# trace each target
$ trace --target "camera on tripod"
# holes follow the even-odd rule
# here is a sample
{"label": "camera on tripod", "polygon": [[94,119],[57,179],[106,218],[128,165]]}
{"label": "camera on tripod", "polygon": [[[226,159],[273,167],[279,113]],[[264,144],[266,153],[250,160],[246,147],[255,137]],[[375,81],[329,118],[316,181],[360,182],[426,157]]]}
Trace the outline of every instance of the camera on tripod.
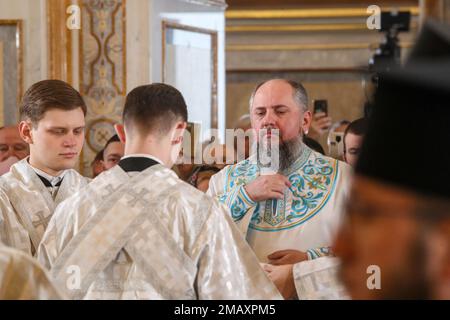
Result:
{"label": "camera on tripod", "polygon": [[[380,18],[381,21],[380,32],[385,32],[385,38],[376,51],[373,57],[369,61],[369,71],[371,75],[371,81],[376,89],[379,85],[380,81],[380,73],[385,73],[390,71],[393,67],[400,66],[401,62],[401,50],[398,36],[400,32],[409,31],[410,27],[411,13],[408,11],[399,12],[395,10],[390,12],[382,12]],[[366,117],[370,117],[373,107],[370,97],[364,106],[364,113]]]}
{"label": "camera on tripod", "polygon": [[409,11],[399,12],[394,11],[390,12],[381,12],[381,25],[380,32],[385,32],[385,38],[376,51],[373,57],[369,61],[369,70],[376,74],[380,72],[388,72],[391,68],[391,67],[400,65],[401,50],[399,43],[398,34],[401,32],[409,31],[410,25],[411,15]]}

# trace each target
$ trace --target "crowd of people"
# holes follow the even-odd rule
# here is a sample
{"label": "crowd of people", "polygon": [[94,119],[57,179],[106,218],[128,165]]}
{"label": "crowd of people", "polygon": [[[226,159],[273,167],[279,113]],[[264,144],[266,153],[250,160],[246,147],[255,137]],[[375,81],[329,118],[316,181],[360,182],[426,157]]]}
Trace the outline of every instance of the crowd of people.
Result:
{"label": "crowd of people", "polygon": [[[301,83],[287,79],[272,79],[259,83],[251,94],[248,114],[240,118],[235,128],[253,132],[254,137],[229,146],[221,145],[210,154],[219,161],[215,163],[179,163],[188,119],[188,109],[181,92],[167,84],[155,83],[134,88],[126,97],[121,123],[115,125],[116,135],[110,138],[93,162],[93,179],[81,176],[74,168],[84,143],[86,105],[79,92],[61,80],[46,80],[33,84],[22,97],[19,125],[0,129],[0,148],[3,174],[0,179],[0,298],[9,299],[341,299],[393,299],[397,298],[450,299],[450,193],[448,189],[450,153],[442,151],[450,140],[450,109],[446,104],[450,94],[450,62],[421,59],[411,60],[406,67],[384,75],[375,95],[371,117],[334,123],[327,114],[314,114],[310,111],[308,94]],[[342,154],[329,157],[314,138],[329,131],[342,133]],[[231,164],[220,158],[231,153],[242,155],[243,160]],[[436,132],[433,141],[424,132]]]}

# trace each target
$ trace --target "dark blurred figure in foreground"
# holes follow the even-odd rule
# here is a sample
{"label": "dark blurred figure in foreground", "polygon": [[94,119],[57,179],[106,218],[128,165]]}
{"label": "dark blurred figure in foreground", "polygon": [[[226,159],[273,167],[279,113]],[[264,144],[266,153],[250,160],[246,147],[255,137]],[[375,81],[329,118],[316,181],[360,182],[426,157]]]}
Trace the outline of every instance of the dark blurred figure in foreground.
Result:
{"label": "dark blurred figure in foreground", "polygon": [[[450,138],[450,58],[427,60],[425,54],[410,61],[402,71],[393,72],[383,77],[376,95],[373,113],[357,165],[348,212],[347,220],[337,239],[335,252],[342,260],[342,278],[353,299],[450,299],[450,153],[448,149]],[[440,37],[449,43],[450,32],[435,24],[428,24],[425,28],[436,42]],[[433,131],[433,140],[428,136]]]}

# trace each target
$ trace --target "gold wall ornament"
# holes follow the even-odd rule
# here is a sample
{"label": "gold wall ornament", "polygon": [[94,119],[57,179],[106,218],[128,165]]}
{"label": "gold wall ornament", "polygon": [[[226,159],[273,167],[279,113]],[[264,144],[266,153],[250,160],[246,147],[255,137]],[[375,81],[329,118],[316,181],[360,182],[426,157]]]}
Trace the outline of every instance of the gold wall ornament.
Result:
{"label": "gold wall ornament", "polygon": [[120,121],[127,89],[126,84],[126,0],[84,0],[80,2],[82,20],[79,41],[80,92],[88,107],[88,112],[86,117],[87,131],[86,145],[80,156],[80,169],[82,173],[88,174],[89,165],[96,154],[110,137],[106,137],[105,134],[114,134],[113,124]]}
{"label": "gold wall ornament", "polygon": [[[230,25],[226,26],[226,33],[237,33],[260,32],[304,32],[327,31],[361,31],[365,30],[369,31],[365,23],[332,23],[328,24],[291,24],[257,25]],[[417,23],[413,21],[411,24],[411,29],[417,29]]]}
{"label": "gold wall ornament", "polygon": [[72,41],[71,30],[68,29],[66,24],[68,16],[66,13],[67,8],[72,4],[72,0],[47,0],[47,17],[48,39],[47,45],[48,47],[48,79],[58,79],[74,85],[73,80],[72,47]]}
{"label": "gold wall ornament", "polygon": [[[226,19],[293,19],[316,18],[337,18],[360,17],[368,17],[369,15],[366,10],[366,8],[319,8],[315,9],[289,9],[267,10],[229,10],[225,12]],[[407,7],[402,7],[396,8],[400,11],[410,11],[413,16],[419,15],[419,6],[409,6]],[[387,7],[382,10],[388,11],[393,10],[393,7]]]}
{"label": "gold wall ornament", "polygon": [[87,128],[86,133],[86,143],[89,148],[97,152],[103,149],[106,143],[112,136],[116,134],[115,130],[113,126],[117,122],[111,119],[107,118],[100,118],[90,122]]}
{"label": "gold wall ornament", "polygon": [[[247,45],[235,44],[230,44],[226,46],[226,51],[269,51],[302,50],[344,50],[365,49],[374,50],[379,47],[379,43],[324,43],[320,44],[251,44]],[[399,44],[401,48],[409,48],[413,46],[413,42],[404,42]]]}

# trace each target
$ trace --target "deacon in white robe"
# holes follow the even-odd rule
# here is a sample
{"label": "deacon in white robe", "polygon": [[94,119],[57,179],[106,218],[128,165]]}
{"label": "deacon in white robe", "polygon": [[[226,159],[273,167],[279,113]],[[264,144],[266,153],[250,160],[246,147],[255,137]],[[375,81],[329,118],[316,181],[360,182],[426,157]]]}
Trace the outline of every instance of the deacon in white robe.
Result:
{"label": "deacon in white robe", "polygon": [[[148,156],[142,155],[132,155],[121,160],[119,165],[97,177],[86,188],[64,202],[58,207],[41,244],[38,257],[41,263],[51,270],[52,277],[64,287],[68,296],[75,299],[273,299],[281,297],[260,266],[254,254],[230,218],[225,207],[179,179],[176,174]],[[75,282],[80,285],[67,286],[77,276],[81,277]]]}
{"label": "deacon in white robe", "polygon": [[46,272],[33,258],[21,251],[10,248],[0,245],[0,300],[50,300],[61,299],[62,296],[50,280]]}
{"label": "deacon in white robe", "polygon": [[43,80],[32,85],[25,93],[22,99],[19,110],[20,116],[19,130],[21,138],[30,146],[30,156],[12,165],[9,172],[0,177],[0,239],[4,244],[21,250],[34,256],[37,252],[42,237],[56,206],[68,197],[85,186],[89,181],[73,170],[84,142],[85,117],[87,108],[80,94],[68,84],[59,80]]}
{"label": "deacon in white robe", "polygon": [[67,198],[86,186],[89,180],[83,177],[72,169],[65,170],[57,177],[53,177],[48,175],[42,171],[32,167],[28,162],[28,157],[13,165],[8,173],[0,177],[0,240],[6,245],[23,251],[31,255],[35,255],[45,230],[57,205]]}
{"label": "deacon in white robe", "polygon": [[169,85],[156,83],[135,88],[127,96],[123,114],[123,125],[116,125],[116,130],[120,138],[125,144],[125,156],[118,165],[100,175],[81,191],[58,206],[44,237],[39,250],[39,259],[51,272],[52,277],[60,284],[69,297],[77,299],[274,299],[282,297],[261,268],[256,257],[229,216],[224,206],[181,180],[170,170],[179,155],[187,118],[187,106],[180,92]]}

